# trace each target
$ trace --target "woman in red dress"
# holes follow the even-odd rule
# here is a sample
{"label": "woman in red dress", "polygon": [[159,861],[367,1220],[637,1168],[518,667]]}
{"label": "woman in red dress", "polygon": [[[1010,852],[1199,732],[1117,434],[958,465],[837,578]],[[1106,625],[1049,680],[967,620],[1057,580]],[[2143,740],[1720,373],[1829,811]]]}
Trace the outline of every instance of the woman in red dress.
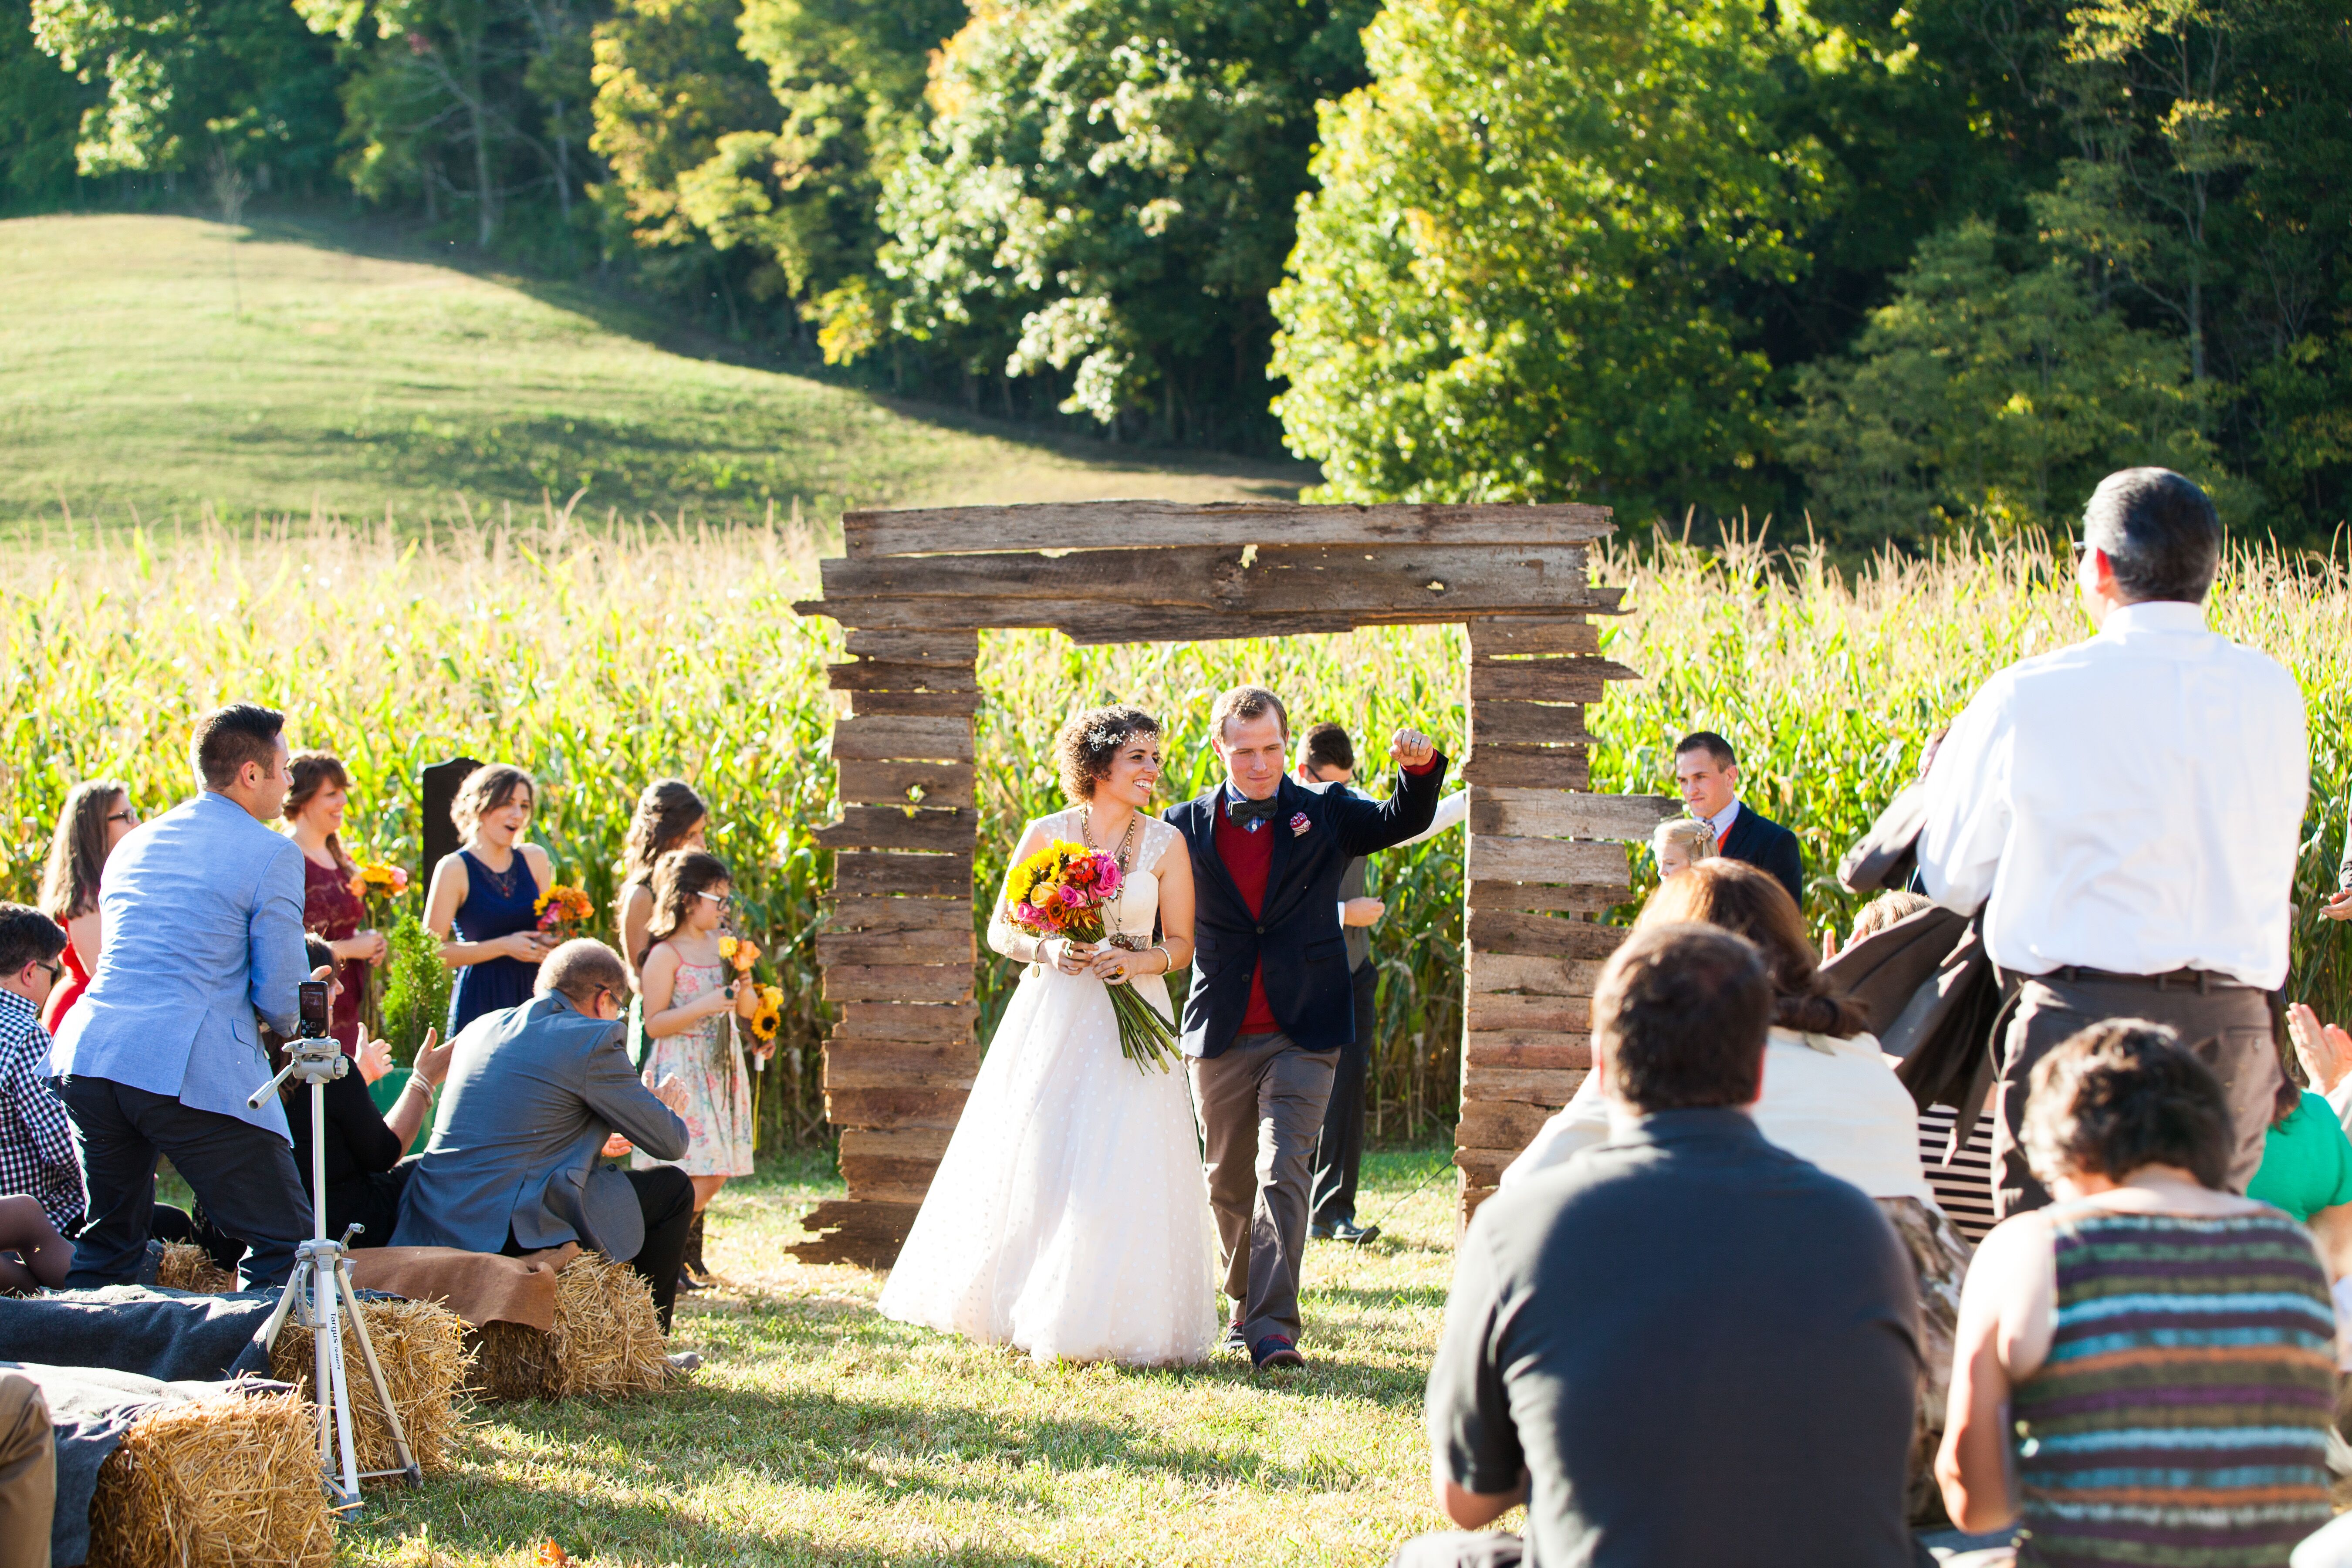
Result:
{"label": "woman in red dress", "polygon": [[305,859],[304,928],[326,940],[340,967],[338,976],[341,988],[333,1004],[331,1031],[348,1056],[357,1052],[370,964],[383,962],[389,947],[382,932],[362,929],[366,906],[359,887],[359,869],[340,842],[350,784],[348,773],[338,758],[325,752],[307,751],[293,755],[289,763],[289,788],[281,812]]}
{"label": "woman in red dress", "polygon": [[110,779],[79,783],[68,795],[54,833],[43,879],[40,902],[44,912],[67,930],[69,941],[61,957],[67,972],[43,1010],[44,1026],[53,1037],[85,990],[102,947],[102,928],[99,904],[101,871],[113,848],[141,820],[122,782]]}

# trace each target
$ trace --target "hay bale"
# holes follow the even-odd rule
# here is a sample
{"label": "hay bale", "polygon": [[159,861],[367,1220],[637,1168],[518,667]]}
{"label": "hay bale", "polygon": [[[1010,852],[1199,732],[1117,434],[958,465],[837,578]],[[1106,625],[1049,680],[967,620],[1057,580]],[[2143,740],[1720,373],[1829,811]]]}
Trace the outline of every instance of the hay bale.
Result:
{"label": "hay bale", "polygon": [[471,1337],[476,1349],[477,1393],[488,1399],[557,1398],[585,1394],[613,1396],[647,1392],[664,1386],[670,1375],[665,1342],[649,1287],[630,1267],[585,1251],[558,1272],[552,1331],[544,1333],[520,1324],[492,1321]]}
{"label": "hay bale", "polygon": [[100,1469],[90,1509],[89,1568],[256,1568],[263,1564],[323,1568],[333,1556],[334,1532],[317,1464],[313,1406],[295,1393],[252,1396],[227,1394],[152,1410],[134,1422]]}
{"label": "hay bale", "polygon": [[[455,1312],[436,1303],[392,1300],[361,1301],[361,1310],[414,1457],[427,1475],[445,1470],[460,1426],[456,1399],[469,1372],[463,1324]],[[346,1377],[352,1397],[354,1447],[361,1470],[395,1469],[399,1462],[354,1333],[347,1321],[343,1330]],[[289,1321],[282,1330],[272,1354],[272,1375],[309,1395],[315,1364],[312,1331]]]}
{"label": "hay bale", "polygon": [[174,1241],[163,1245],[155,1284],[162,1288],[211,1295],[231,1293],[238,1289],[236,1272],[219,1267],[205,1248],[193,1243]]}

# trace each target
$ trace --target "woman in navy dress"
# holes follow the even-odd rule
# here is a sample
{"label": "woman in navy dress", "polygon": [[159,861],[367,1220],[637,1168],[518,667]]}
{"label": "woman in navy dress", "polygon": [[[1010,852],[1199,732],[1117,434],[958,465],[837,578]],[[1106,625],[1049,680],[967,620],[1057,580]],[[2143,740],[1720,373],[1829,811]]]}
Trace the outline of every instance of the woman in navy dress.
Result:
{"label": "woman in navy dress", "polygon": [[463,836],[460,848],[435,867],[427,902],[426,927],[442,939],[440,956],[457,973],[446,1037],[452,1038],[476,1018],[530,1000],[539,965],[558,943],[537,930],[539,893],[552,881],[552,866],[544,848],[520,840],[532,815],[536,787],[529,773],[500,763],[478,769],[466,779],[451,806],[452,820]]}

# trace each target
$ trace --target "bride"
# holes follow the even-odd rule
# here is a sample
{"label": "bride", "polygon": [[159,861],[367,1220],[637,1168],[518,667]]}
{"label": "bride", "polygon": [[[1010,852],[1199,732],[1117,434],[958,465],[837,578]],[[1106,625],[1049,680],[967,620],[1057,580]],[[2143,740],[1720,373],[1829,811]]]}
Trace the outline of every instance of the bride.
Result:
{"label": "bride", "polygon": [[1162,976],[1192,956],[1193,892],[1190,854],[1179,832],[1147,811],[1161,766],[1158,721],[1130,706],[1082,711],[1063,727],[1055,750],[1069,809],[1028,824],[1012,857],[1014,865],[1059,838],[1117,857],[1124,878],[1105,929],[1133,946],[1032,937],[1011,927],[1001,898],[988,931],[995,951],[1028,966],[987,1051],[961,1118],[878,1303],[884,1316],[1024,1350],[1033,1357],[1158,1365],[1207,1360],[1219,1331],[1213,1290],[1214,1232],[1185,1076],[1179,1067],[1139,1066],[1123,1056],[1107,984],[1131,984],[1166,1017],[1173,1017]]}

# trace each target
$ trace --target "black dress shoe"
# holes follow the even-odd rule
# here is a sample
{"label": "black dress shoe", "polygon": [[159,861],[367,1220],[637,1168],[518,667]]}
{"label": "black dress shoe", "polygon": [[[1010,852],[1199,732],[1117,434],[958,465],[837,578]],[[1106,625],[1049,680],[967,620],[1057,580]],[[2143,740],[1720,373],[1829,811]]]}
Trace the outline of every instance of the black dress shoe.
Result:
{"label": "black dress shoe", "polygon": [[1379,1226],[1362,1226],[1350,1219],[1336,1222],[1325,1229],[1328,1238],[1352,1245],[1360,1245],[1376,1239],[1381,1234]]}
{"label": "black dress shoe", "polygon": [[681,1266],[678,1275],[677,1288],[678,1293],[688,1293],[700,1292],[708,1288],[706,1284],[696,1279],[689,1269]]}
{"label": "black dress shoe", "polygon": [[1309,1236],[1310,1239],[1320,1240],[1332,1239],[1334,1232],[1332,1226],[1320,1222],[1310,1223]]}

